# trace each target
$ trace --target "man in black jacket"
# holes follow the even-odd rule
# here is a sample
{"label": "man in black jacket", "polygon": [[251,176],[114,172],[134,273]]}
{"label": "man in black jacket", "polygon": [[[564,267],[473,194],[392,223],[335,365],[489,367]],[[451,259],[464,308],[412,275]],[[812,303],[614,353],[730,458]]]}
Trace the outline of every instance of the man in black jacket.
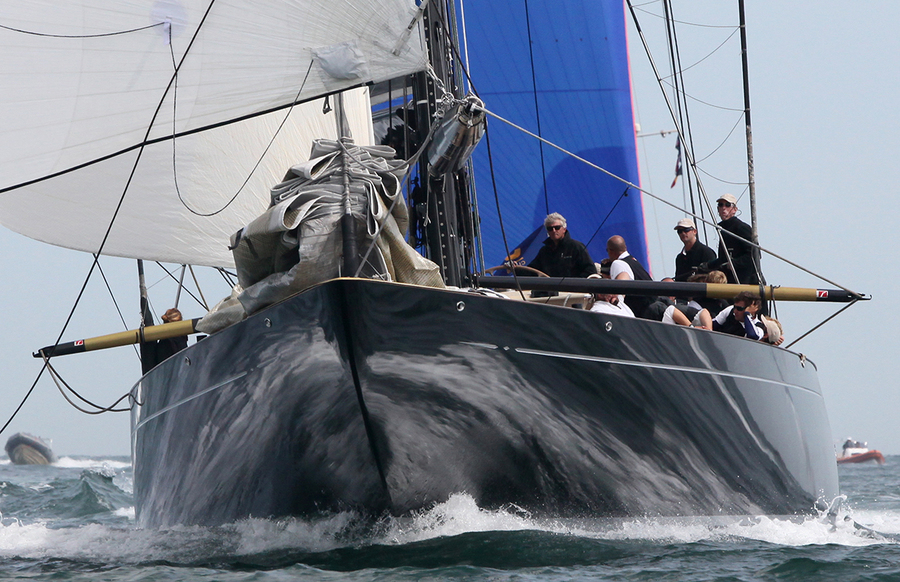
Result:
{"label": "man in black jacket", "polygon": [[564,217],[558,213],[551,213],[545,219],[544,223],[548,236],[534,260],[530,262],[528,266],[541,271],[551,277],[576,277],[585,278],[592,274],[596,274],[596,267],[584,244],[571,238],[567,230],[567,223]]}
{"label": "man in black jacket", "polygon": [[[749,242],[752,236],[751,227],[736,216],[738,210],[736,198],[730,194],[724,194],[717,201],[718,212],[721,220],[717,225],[722,229],[719,234],[720,239],[718,257],[709,263],[710,270],[720,270],[726,273],[729,283],[735,283],[755,285],[759,284],[759,279],[753,261],[753,247]],[[729,254],[738,280],[736,280],[728,263]]]}
{"label": "man in black jacket", "polygon": [[716,252],[698,240],[696,226],[691,218],[683,218],[677,224],[675,228],[684,247],[675,259],[675,275],[674,280],[686,282],[690,276],[697,272],[701,264],[716,260]]}

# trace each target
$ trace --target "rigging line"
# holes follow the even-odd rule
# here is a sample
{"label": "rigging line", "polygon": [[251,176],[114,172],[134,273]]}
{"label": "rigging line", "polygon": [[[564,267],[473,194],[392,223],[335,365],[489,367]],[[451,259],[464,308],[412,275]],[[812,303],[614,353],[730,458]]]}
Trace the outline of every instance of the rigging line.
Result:
{"label": "rigging line", "polygon": [[0,429],[0,434],[2,434],[8,427],[20,411],[32,393],[46,368],[46,363],[39,372],[33,383],[19,404],[9,418]]}
{"label": "rigging line", "polygon": [[590,244],[597,235],[618,205],[627,195],[629,188],[626,187],[622,194],[618,197],[616,201],[603,220],[585,245],[585,247],[589,246]]}
{"label": "rigging line", "polygon": [[[720,234],[725,230],[717,224],[706,219],[658,196],[625,179],[620,177],[605,169],[559,146],[500,116],[493,112],[482,107],[475,107],[487,114],[536,139],[543,141],[548,145],[577,160],[634,189],[639,191],[664,204],[691,216],[715,229]],[[740,240],[804,272],[844,291],[862,298],[864,295],[854,291],[806,268],[760,245],[729,232],[729,236]]]}
{"label": "rigging line", "polygon": [[[743,108],[725,107],[727,106],[718,105],[702,100],[682,90],[681,92],[683,96],[697,102],[714,109],[717,109],[725,111],[744,112]],[[669,79],[673,76],[670,76],[658,79],[671,88],[677,90]]]}
{"label": "rigging line", "polygon": [[[668,79],[675,75],[680,75],[687,71],[688,71],[704,62],[706,60],[710,58],[716,53],[741,29],[737,26],[734,31],[727,37],[715,48],[705,56],[688,66],[683,68],[679,67],[679,69],[669,76],[661,78],[664,80]],[[674,23],[678,22],[673,19],[670,20]]]}
{"label": "rigging line", "polygon": [[206,301],[192,265],[187,265],[190,272],[196,288],[201,299],[203,308],[209,311],[208,303]]}
{"label": "rigging line", "polygon": [[710,178],[720,183],[725,184],[744,187],[746,189],[747,185],[747,181],[729,181],[718,177],[710,173],[704,169],[697,166],[697,171],[701,172]]}
{"label": "rigging line", "polygon": [[[133,165],[118,202],[99,246],[94,256],[92,264],[70,311],[55,342],[54,347],[58,345],[71,321],[75,311],[81,300],[96,267],[99,263],[98,259],[111,233],[114,224],[121,209],[131,183],[134,178],[144,150],[143,145],[138,148]],[[143,142],[146,142],[161,108],[168,90],[168,86],[160,100],[147,128]],[[189,51],[216,0],[212,0],[209,5],[188,46]],[[170,79],[170,87],[172,82]],[[186,49],[185,58],[187,53]]]}
{"label": "rigging line", "polygon": [[[537,129],[537,134],[542,134],[540,111],[538,97],[536,78],[536,71],[534,61],[534,52],[530,21],[530,12],[528,2],[529,1],[525,0],[524,4],[526,25],[527,32],[532,83],[532,91]],[[543,144],[539,143],[539,151],[541,167],[541,173],[544,190],[545,213],[549,215],[549,195],[546,177],[545,159],[544,154]]]}
{"label": "rigging line", "polygon": [[527,301],[519,283],[515,267],[512,263],[506,232],[504,227],[498,192],[493,164],[493,159],[491,151],[491,145],[489,131],[488,132],[489,124],[485,118],[484,137],[486,141],[489,169],[495,201],[500,229],[506,254],[506,261],[511,264],[510,270],[516,282],[516,287],[523,301]]}
{"label": "rigging line", "polygon": [[[128,329],[128,326],[123,314],[119,306],[110,284],[101,265],[97,256],[94,257],[98,260],[97,265],[98,269],[105,284],[119,316],[124,329]],[[136,356],[140,359],[137,346],[133,346]]]}
{"label": "rigging line", "polygon": [[[154,262],[166,273],[166,275],[180,285],[179,280],[164,266],[158,261]],[[204,302],[199,299],[188,289],[184,287],[184,291],[201,306],[204,307]],[[162,280],[167,277],[164,277],[158,281],[154,285],[158,284]]]}
{"label": "rigging line", "polygon": [[216,268],[217,271],[223,279],[227,283],[233,288],[235,286],[235,282],[232,274],[223,268]]}
{"label": "rigging line", "polygon": [[743,112],[736,122],[720,144],[704,157],[700,159],[695,159],[695,164],[699,164],[705,161],[711,157],[728,142],[729,139],[735,130],[740,124],[743,119]]}
{"label": "rigging line", "polygon": [[[672,21],[681,24],[702,28],[724,29],[735,28],[734,25],[716,25],[696,23],[697,22],[679,21],[674,20]],[[665,17],[642,8],[642,7],[656,2],[648,2],[646,3],[633,6],[634,9],[643,12],[648,15],[660,19],[664,19]]]}
{"label": "rigging line", "polygon": [[[693,155],[692,142],[685,141],[685,128],[679,125],[679,119],[676,115],[672,104],[663,86],[660,74],[634,8],[631,0],[625,0],[630,12],[636,29],[640,38],[650,65],[658,82],[664,100],[682,143],[682,153],[687,162],[689,168],[693,168],[695,164]],[[714,210],[698,173],[694,171],[694,177],[698,191],[698,199],[705,203],[710,217],[716,216]],[[722,246],[733,275],[736,275],[731,254],[727,247]],[[698,218],[702,223],[713,224],[694,213],[685,211],[686,213]],[[721,237],[722,228],[715,224],[715,228]],[[751,242],[755,247],[759,244]],[[798,266],[801,270],[807,270]],[[647,193],[654,198],[654,195]]]}
{"label": "rigging line", "polygon": [[[231,198],[218,210],[208,213],[202,213],[190,207],[184,198],[178,184],[177,175],[176,140],[172,139],[173,165],[173,176],[177,195],[184,208],[196,216],[205,217],[215,216],[228,208],[236,199],[244,189],[259,167],[285,125],[295,105],[299,100],[310,74],[314,61],[310,60],[309,66],[297,94],[278,127],[273,133],[268,143],[244,181]],[[176,120],[174,115],[177,99],[177,69],[176,72],[176,80],[174,84],[173,97],[173,136],[175,133],[175,124]],[[174,65],[174,52],[172,52],[173,61]]]}
{"label": "rigging line", "polygon": [[[672,79],[674,84],[675,104],[678,115],[678,121],[685,130],[688,136],[692,136],[689,119],[687,103],[681,93],[684,86],[684,78],[681,69],[680,51],[678,47],[677,35],[670,15],[672,11],[671,0],[664,0],[663,5],[666,16],[665,24],[668,53],[670,67],[673,72]],[[688,164],[687,171],[683,171],[684,177],[682,181],[682,197],[683,203],[687,208],[689,200],[692,213],[697,211],[693,194],[693,182],[690,178],[690,172],[693,168]],[[676,146],[686,147],[682,142],[682,137],[679,133],[676,138]],[[684,194],[688,195],[686,200]]]}
{"label": "rigging line", "polygon": [[[125,408],[119,409],[113,408],[123,400],[129,397],[130,393],[125,394],[108,407],[102,407],[84,398],[68,385],[55,370],[50,363],[49,359],[42,351],[41,354],[47,368],[59,391],[66,401],[73,407],[83,413],[92,415],[96,415],[108,412],[128,412],[131,408]],[[95,408],[97,410],[87,410],[82,408],[70,399],[62,385],[83,402]]]}
{"label": "rigging line", "polygon": [[132,29],[114,32],[83,35],[70,35],[43,33],[16,28],[4,25],[0,25],[0,29],[4,29],[12,32],[41,37],[59,38],[68,39],[83,39],[105,37],[127,34],[145,30],[165,25],[170,23],[163,21],[154,24]]}
{"label": "rigging line", "polygon": [[834,318],[847,309],[856,303],[860,299],[855,299],[855,300],[842,307],[842,308],[812,328],[792,342],[786,346],[784,346],[784,350],[789,348],[815,331],[824,325],[829,321]]}
{"label": "rigging line", "polygon": [[[271,108],[184,131],[174,135],[166,135],[150,139],[147,134],[142,141],[123,148],[119,150],[44,176],[16,184],[0,188],[0,194],[55,178],[119,156],[147,146],[216,129],[251,119],[321,98],[322,94],[315,96],[289,103],[282,104]],[[326,94],[325,96],[333,95],[342,91],[364,86],[364,83]]]}

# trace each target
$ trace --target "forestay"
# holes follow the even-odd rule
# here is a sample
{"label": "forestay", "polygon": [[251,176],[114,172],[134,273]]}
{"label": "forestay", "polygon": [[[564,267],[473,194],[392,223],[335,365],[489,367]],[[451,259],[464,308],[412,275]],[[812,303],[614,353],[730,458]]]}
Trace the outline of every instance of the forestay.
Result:
{"label": "forestay", "polygon": [[[270,187],[281,181],[287,169],[307,158],[313,138],[337,138],[334,114],[323,114],[323,99],[290,107],[332,92],[424,69],[425,55],[418,27],[405,34],[417,11],[413,0],[322,0],[295,2],[177,1],[40,0],[0,5],[0,59],[4,88],[0,96],[0,124],[5,134],[0,142],[0,224],[38,240],[83,251],[98,252],[108,227],[116,217],[102,254],[204,265],[231,266],[228,237],[268,208]],[[372,136],[367,90],[355,89],[344,98],[353,137],[358,144],[371,144]]]}

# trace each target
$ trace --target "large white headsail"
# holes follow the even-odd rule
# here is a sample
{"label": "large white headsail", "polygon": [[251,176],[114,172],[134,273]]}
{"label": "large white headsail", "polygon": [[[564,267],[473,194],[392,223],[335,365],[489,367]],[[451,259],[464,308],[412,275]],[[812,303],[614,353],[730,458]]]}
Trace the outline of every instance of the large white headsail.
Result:
{"label": "large white headsail", "polygon": [[[0,4],[0,132],[0,224],[39,241],[96,253],[113,221],[103,254],[185,263],[224,266],[233,263],[226,246],[230,235],[268,207],[270,187],[281,180],[287,168],[307,158],[312,138],[336,138],[335,113],[323,114],[323,99],[292,106],[332,92],[425,69],[425,53],[419,29],[404,35],[416,12],[415,0],[306,0],[249,2],[245,0],[33,0]],[[354,138],[363,145],[372,141],[368,94],[363,87],[344,96]]]}

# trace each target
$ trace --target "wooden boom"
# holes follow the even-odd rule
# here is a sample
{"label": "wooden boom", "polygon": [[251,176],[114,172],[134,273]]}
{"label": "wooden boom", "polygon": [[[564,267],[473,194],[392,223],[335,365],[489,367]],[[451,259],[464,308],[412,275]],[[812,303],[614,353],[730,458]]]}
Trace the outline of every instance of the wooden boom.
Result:
{"label": "wooden boom", "polygon": [[189,335],[197,333],[195,327],[200,318],[195,319],[157,325],[69,342],[42,348],[32,355],[36,358],[58,356],[139,343],[146,341],[153,341]]}
{"label": "wooden boom", "polygon": [[692,282],[668,282],[550,277],[508,276],[479,277],[478,284],[482,287],[500,289],[512,289],[610,294],[624,294],[684,297],[732,299],[740,292],[745,290],[760,296],[761,288],[766,300],[787,301],[834,302],[847,303],[858,300],[867,300],[871,297],[849,291],[838,289],[820,289],[749,285],[716,284]]}

